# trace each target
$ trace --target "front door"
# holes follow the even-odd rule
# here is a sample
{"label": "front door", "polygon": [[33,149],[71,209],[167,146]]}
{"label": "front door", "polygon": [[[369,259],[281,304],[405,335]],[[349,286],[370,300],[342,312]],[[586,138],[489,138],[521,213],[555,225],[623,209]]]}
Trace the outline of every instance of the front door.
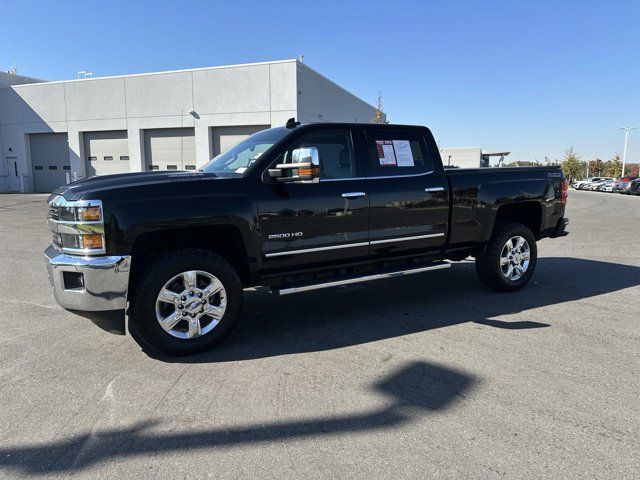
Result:
{"label": "front door", "polygon": [[369,185],[370,201],[370,232],[371,252],[378,256],[391,256],[438,249],[445,245],[448,223],[448,183],[441,165],[433,160],[435,141],[432,146],[427,143],[427,133],[421,128],[410,128],[394,130],[377,128],[373,126],[366,128],[366,139],[370,165]]}
{"label": "front door", "polygon": [[291,163],[293,149],[312,147],[317,148],[320,165],[320,181],[303,183],[268,183],[261,186],[263,190],[259,196],[259,217],[261,226],[263,266],[266,270],[274,271],[334,264],[367,256],[368,244],[369,200],[366,187],[367,181],[358,177],[352,134],[349,129],[320,129],[306,134],[294,142],[279,158],[275,163]]}

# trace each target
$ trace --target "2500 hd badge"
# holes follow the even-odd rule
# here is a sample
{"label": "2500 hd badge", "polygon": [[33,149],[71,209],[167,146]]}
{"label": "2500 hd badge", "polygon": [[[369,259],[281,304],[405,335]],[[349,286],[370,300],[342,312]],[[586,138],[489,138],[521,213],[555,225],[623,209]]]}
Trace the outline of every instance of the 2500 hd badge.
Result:
{"label": "2500 hd badge", "polygon": [[290,233],[283,233],[269,234],[268,238],[271,239],[284,239],[297,237],[301,237],[303,236],[303,232],[294,232]]}
{"label": "2500 hd badge", "polygon": [[325,123],[302,125],[292,119],[285,126],[261,131],[203,165],[198,172],[163,171],[94,177],[67,184],[51,194],[48,221],[54,238],[44,254],[55,298],[62,307],[98,322],[116,322],[120,331],[127,329],[144,348],[174,354],[188,354],[210,348],[227,334],[240,317],[244,288],[264,285],[281,295],[368,281],[447,268],[454,262],[474,256],[477,274],[483,283],[496,291],[514,291],[526,286],[536,268],[538,240],[566,235],[567,184],[559,167],[445,169],[430,129],[419,126]]}

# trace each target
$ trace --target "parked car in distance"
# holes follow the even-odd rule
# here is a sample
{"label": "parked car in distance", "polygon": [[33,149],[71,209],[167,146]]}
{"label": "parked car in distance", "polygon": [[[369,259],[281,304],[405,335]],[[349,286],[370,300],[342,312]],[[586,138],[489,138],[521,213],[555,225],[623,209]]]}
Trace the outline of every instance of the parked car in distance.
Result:
{"label": "parked car in distance", "polygon": [[630,182],[629,183],[629,187],[627,193],[631,195],[640,195],[640,178],[635,179]]}
{"label": "parked car in distance", "polygon": [[577,181],[573,183],[573,187],[578,190],[588,189],[586,187],[592,183],[602,181],[606,179],[605,177],[589,177],[582,180]]}
{"label": "parked car in distance", "polygon": [[613,189],[616,181],[612,179],[613,180],[608,180],[594,184],[595,188],[592,188],[595,190],[605,192],[613,192]]}
{"label": "parked car in distance", "polygon": [[640,177],[636,176],[626,176],[616,181],[614,187],[613,191],[626,194],[631,186],[631,182],[632,182]]}
{"label": "parked car in distance", "polygon": [[615,179],[610,177],[599,177],[599,180],[595,180],[584,185],[583,184],[583,189],[587,190],[596,191],[598,187],[606,182],[611,181],[615,181]]}

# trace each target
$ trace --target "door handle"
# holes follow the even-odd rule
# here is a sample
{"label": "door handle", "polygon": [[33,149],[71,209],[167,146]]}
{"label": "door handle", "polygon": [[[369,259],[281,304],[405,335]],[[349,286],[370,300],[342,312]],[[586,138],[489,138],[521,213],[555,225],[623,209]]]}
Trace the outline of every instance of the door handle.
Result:
{"label": "door handle", "polygon": [[342,193],[342,197],[346,199],[350,199],[362,197],[366,196],[366,193],[364,192],[345,192],[347,193]]}
{"label": "door handle", "polygon": [[437,192],[444,191],[444,187],[427,187],[426,189],[425,187],[425,192],[431,193],[433,192]]}

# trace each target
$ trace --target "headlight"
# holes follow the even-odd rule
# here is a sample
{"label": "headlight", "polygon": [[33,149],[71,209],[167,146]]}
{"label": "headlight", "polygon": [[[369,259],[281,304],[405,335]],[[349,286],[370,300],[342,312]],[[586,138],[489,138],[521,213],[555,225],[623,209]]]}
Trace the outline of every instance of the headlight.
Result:
{"label": "headlight", "polygon": [[73,206],[68,204],[63,206],[59,206],[59,221],[82,222],[102,221],[102,211],[101,206]]}
{"label": "headlight", "polygon": [[50,203],[48,221],[53,234],[53,243],[65,253],[80,255],[96,255],[105,253],[104,226],[101,201],[97,200],[67,201],[64,197],[57,196]]}

